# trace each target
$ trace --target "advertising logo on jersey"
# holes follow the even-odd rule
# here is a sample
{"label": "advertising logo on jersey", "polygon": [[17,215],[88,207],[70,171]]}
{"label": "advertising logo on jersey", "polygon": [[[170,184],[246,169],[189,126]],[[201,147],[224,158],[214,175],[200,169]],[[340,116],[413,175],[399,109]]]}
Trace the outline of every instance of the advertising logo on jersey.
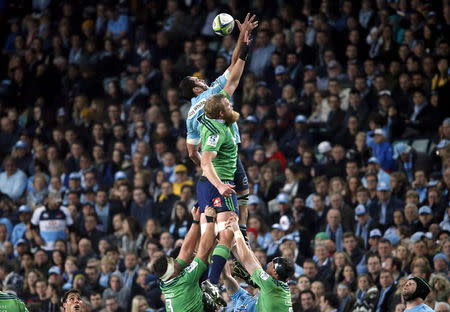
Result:
{"label": "advertising logo on jersey", "polygon": [[212,202],[214,208],[215,207],[221,207],[222,205],[221,198],[219,197],[215,197],[217,198],[214,198]]}

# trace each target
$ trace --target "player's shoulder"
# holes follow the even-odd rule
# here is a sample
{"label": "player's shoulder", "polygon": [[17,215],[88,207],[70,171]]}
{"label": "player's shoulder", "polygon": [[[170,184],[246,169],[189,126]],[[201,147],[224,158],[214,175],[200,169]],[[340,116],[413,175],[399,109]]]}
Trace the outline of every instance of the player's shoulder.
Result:
{"label": "player's shoulder", "polygon": [[14,300],[21,301],[16,295],[12,294],[12,293],[0,292],[0,301],[5,301]]}
{"label": "player's shoulder", "polygon": [[200,116],[199,115],[198,121],[200,124],[203,130],[211,134],[219,134],[224,131],[223,130],[222,124],[212,119],[207,118],[204,114]]}

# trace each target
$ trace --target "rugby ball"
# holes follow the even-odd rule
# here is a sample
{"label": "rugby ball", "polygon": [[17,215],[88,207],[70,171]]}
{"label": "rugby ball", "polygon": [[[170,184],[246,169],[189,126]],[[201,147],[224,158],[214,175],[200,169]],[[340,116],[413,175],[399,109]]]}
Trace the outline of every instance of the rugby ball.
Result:
{"label": "rugby ball", "polygon": [[214,18],[212,26],[214,32],[218,35],[222,36],[226,36],[231,34],[234,28],[235,23],[234,18],[230,15],[226,13],[220,13]]}

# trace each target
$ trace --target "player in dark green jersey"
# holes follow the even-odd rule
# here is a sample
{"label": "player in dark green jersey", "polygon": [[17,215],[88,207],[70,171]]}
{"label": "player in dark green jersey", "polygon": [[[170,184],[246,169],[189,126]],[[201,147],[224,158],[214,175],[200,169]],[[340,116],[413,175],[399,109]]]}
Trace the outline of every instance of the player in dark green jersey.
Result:
{"label": "player in dark green jersey", "polygon": [[0,312],[28,312],[28,310],[24,303],[18,298],[14,295],[0,291]]}
{"label": "player in dark green jersey", "polygon": [[[152,261],[151,266],[152,270],[162,281],[160,287],[165,297],[166,312],[174,312],[178,311],[189,312],[203,312],[202,291],[199,285],[200,278],[207,268],[208,257],[215,241],[215,235],[214,230],[216,213],[214,209],[206,206],[205,213],[208,221],[204,235],[200,238],[200,226],[199,225],[200,213],[198,208],[194,208],[192,212],[194,221],[184,241],[179,254],[176,259],[171,258],[164,255]],[[198,252],[194,259],[196,244],[200,239]]]}
{"label": "player in dark green jersey", "polygon": [[277,257],[267,265],[267,270],[264,271],[256,257],[246,244],[238,225],[237,218],[231,217],[227,223],[227,228],[233,232],[236,245],[233,252],[251,276],[251,280],[259,287],[260,291],[256,297],[251,296],[248,292],[241,288],[226,269],[222,275],[226,289],[234,304],[235,311],[260,312],[270,312],[274,311],[281,312],[292,312],[291,293],[287,281],[294,273],[294,264],[286,258]]}

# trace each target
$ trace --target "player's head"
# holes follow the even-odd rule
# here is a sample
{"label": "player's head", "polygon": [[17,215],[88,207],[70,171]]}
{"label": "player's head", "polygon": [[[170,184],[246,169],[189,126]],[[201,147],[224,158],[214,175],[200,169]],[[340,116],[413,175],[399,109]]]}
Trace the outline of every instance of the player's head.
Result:
{"label": "player's head", "polygon": [[151,262],[151,270],[157,277],[163,281],[166,281],[172,278],[179,271],[177,263],[174,258],[166,256],[167,255],[162,255]]}
{"label": "player's head", "polygon": [[206,100],[204,108],[205,114],[207,118],[214,119],[221,119],[225,120],[228,124],[232,124],[238,120],[240,115],[232,109],[232,103],[227,99],[225,95],[218,93],[220,94],[215,94],[211,96]]}
{"label": "player's head", "polygon": [[420,298],[424,300],[428,295],[430,293],[431,289],[430,285],[423,279],[417,276],[412,276],[414,277],[409,278],[402,288],[402,295],[404,299],[406,302],[414,300],[418,298]]}
{"label": "player's head", "polygon": [[288,280],[289,280],[294,273],[295,272],[294,267],[294,263],[288,259],[283,257],[276,257],[268,264],[267,269],[267,273],[271,275],[274,278],[278,280],[286,282]]}
{"label": "player's head", "polygon": [[209,88],[204,80],[197,77],[190,76],[186,76],[188,77],[183,78],[179,86],[180,92],[183,98],[190,99],[194,97],[195,97],[203,92]]}
{"label": "player's head", "polygon": [[82,303],[81,293],[79,290],[75,289],[69,289],[64,295],[62,299],[62,305],[64,309],[64,311],[69,312],[81,311],[83,301]]}

